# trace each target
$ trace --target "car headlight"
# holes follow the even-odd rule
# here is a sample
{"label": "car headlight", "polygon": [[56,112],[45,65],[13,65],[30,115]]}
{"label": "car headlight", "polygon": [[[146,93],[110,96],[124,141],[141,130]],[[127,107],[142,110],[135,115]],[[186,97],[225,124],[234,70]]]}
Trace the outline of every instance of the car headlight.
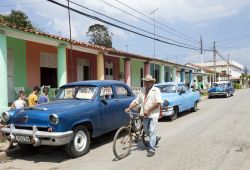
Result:
{"label": "car headlight", "polygon": [[168,100],[164,100],[163,104],[164,106],[168,106],[169,104]]}
{"label": "car headlight", "polygon": [[51,124],[58,124],[59,122],[59,118],[57,114],[52,114],[49,116],[49,120]]}
{"label": "car headlight", "polygon": [[10,119],[10,114],[7,112],[3,112],[2,116],[2,120],[5,122],[8,122]]}

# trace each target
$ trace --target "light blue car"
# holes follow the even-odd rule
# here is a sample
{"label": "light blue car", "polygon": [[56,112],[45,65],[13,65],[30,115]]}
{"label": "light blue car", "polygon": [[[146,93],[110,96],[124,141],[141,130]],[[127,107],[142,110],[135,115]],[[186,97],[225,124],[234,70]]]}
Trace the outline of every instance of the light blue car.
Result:
{"label": "light blue car", "polygon": [[161,92],[162,96],[162,100],[164,101],[162,106],[163,110],[163,116],[168,116],[172,120],[176,120],[179,113],[190,109],[195,112],[197,111],[197,105],[200,100],[200,93],[197,91],[194,92],[183,83],[182,82],[178,83],[172,82],[165,82],[167,83],[163,83],[155,84],[155,86],[159,88]]}

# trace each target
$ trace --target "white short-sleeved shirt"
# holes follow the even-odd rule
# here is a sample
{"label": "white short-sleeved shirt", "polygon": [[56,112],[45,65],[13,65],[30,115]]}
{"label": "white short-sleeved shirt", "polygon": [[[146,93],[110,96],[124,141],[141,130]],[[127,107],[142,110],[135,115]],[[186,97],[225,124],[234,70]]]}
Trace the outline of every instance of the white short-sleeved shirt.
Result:
{"label": "white short-sleeved shirt", "polygon": [[[161,105],[162,101],[160,89],[156,87],[152,87],[148,93],[147,97],[145,99],[145,89],[142,89],[140,93],[139,93],[137,97],[132,103],[135,102],[138,104],[136,105],[141,105],[140,115],[143,115],[144,111],[144,110],[148,110],[154,103],[160,103]],[[150,112],[148,118],[159,118],[160,111],[160,107],[158,107]]]}
{"label": "white short-sleeved shirt", "polygon": [[26,106],[26,102],[23,100],[19,99],[15,101],[14,104],[16,109],[24,109]]}

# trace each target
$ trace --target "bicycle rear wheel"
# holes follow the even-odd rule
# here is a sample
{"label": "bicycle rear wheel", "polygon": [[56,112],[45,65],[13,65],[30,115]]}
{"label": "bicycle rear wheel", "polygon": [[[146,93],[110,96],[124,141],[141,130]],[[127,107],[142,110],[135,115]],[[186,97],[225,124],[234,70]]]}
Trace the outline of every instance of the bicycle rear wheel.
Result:
{"label": "bicycle rear wheel", "polygon": [[120,159],[124,158],[129,154],[131,147],[132,143],[132,139],[131,132],[129,128],[124,126],[125,127],[122,127],[116,132],[113,143],[113,152],[116,157],[116,158]]}

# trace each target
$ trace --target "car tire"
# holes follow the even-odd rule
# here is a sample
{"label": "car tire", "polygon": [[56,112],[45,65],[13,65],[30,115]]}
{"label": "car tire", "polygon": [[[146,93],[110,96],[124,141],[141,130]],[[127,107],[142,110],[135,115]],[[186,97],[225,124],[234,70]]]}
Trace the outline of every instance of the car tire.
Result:
{"label": "car tire", "polygon": [[227,92],[225,96],[227,99],[229,97],[229,93]]}
{"label": "car tire", "polygon": [[194,107],[191,108],[192,113],[193,112],[196,112],[198,109],[197,104],[198,106],[198,102],[196,100],[194,103]]}
{"label": "car tire", "polygon": [[90,134],[88,130],[85,126],[77,126],[74,130],[74,134],[71,141],[65,147],[66,152],[67,152],[70,157],[75,158],[85,155],[89,150],[90,146]]}
{"label": "car tire", "polygon": [[177,119],[177,118],[179,111],[178,107],[174,107],[174,114],[170,116],[170,118],[172,121]]}

